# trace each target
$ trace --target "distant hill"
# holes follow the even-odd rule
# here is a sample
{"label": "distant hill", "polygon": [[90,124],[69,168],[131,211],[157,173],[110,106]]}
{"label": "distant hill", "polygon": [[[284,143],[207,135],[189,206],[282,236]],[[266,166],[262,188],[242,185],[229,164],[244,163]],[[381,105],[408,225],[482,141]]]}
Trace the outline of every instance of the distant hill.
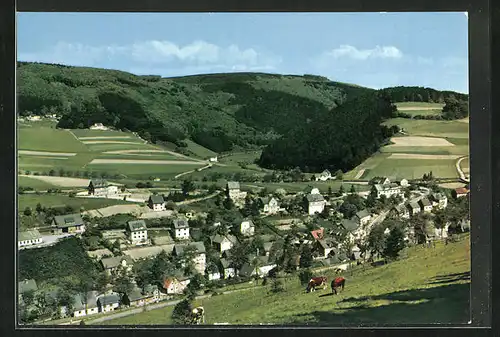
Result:
{"label": "distant hill", "polygon": [[[86,128],[95,123],[100,123],[120,129],[138,132],[141,137],[153,142],[164,141],[186,146],[187,139],[218,153],[239,149],[261,148],[270,145],[261,158],[262,165],[276,168],[289,166],[347,168],[371,155],[383,141],[384,136],[390,136],[390,130],[380,127],[380,122],[392,116],[387,114],[391,101],[400,101],[429,93],[430,99],[444,99],[450,95],[460,98],[462,94],[434,91],[424,88],[390,88],[380,91],[360,86],[331,81],[324,77],[309,75],[300,76],[258,73],[243,73],[215,74],[165,78],[158,76],[138,76],[121,71],[47,64],[18,62],[18,111],[20,115],[57,113],[63,115],[57,127],[66,128]],[[285,150],[294,154],[294,160],[274,160],[273,156],[283,158]],[[322,149],[337,148],[334,156],[314,147],[320,143]],[[283,146],[287,140],[297,145],[295,149]],[[348,159],[337,159],[345,155]],[[343,145],[339,147],[340,138]]]}

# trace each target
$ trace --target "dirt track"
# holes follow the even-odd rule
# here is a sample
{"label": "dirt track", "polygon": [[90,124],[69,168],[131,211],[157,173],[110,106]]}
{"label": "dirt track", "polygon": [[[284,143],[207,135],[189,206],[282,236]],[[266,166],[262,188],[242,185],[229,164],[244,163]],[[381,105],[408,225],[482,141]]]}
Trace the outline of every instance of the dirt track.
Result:
{"label": "dirt track", "polygon": [[92,141],[82,141],[82,143],[87,145],[98,144],[119,144],[140,145],[145,144],[141,142],[136,142],[128,141],[130,142],[124,141],[113,141],[99,140],[96,140]]}
{"label": "dirt track", "polygon": [[18,150],[18,154],[29,155],[33,155],[52,156],[75,156],[76,154],[77,153],[73,153],[53,152],[36,151],[22,150]]}
{"label": "dirt track", "polygon": [[388,147],[403,146],[412,146],[419,147],[436,146],[440,147],[449,146],[456,146],[443,138],[427,137],[411,136],[406,137],[394,137],[390,139],[394,144],[388,146]]}
{"label": "dirt track", "polygon": [[440,110],[443,108],[437,107],[398,107],[397,110],[400,111],[411,111],[428,110]]}
{"label": "dirt track", "polygon": [[434,155],[418,154],[398,153],[393,153],[392,155],[387,158],[390,159],[430,159],[441,160],[452,159],[456,159],[460,157],[459,155]]}
{"label": "dirt track", "polygon": [[113,159],[93,159],[88,165],[97,164],[159,164],[182,165],[200,165],[200,163],[193,161],[171,160],[145,160]]}
{"label": "dirt track", "polygon": [[133,137],[129,136],[95,136],[93,137],[80,137],[77,139],[82,140],[98,140],[115,139],[129,139]]}

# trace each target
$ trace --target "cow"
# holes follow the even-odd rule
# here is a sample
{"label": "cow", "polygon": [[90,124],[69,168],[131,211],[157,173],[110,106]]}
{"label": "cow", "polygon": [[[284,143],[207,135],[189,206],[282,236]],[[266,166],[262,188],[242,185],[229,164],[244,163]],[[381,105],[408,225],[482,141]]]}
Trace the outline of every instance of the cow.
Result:
{"label": "cow", "polygon": [[192,308],[191,314],[191,318],[192,324],[198,324],[205,323],[204,307],[200,306],[193,309]]}
{"label": "cow", "polygon": [[341,287],[342,291],[344,290],[345,282],[346,281],[344,277],[336,277],[331,283],[332,293],[336,295],[337,295],[337,288]]}
{"label": "cow", "polygon": [[309,281],[307,286],[306,291],[307,292],[315,291],[316,289],[316,287],[320,287],[323,286],[323,289],[326,289],[327,285],[327,277],[323,276],[319,277],[314,277]]}

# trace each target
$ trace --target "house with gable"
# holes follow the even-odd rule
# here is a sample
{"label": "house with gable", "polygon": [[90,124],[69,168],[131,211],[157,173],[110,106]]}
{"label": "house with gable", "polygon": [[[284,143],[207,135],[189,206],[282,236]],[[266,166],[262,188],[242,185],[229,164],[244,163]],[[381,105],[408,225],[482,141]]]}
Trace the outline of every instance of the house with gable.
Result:
{"label": "house with gable", "polygon": [[235,202],[241,199],[240,183],[239,182],[229,181],[226,186],[226,192],[229,198],[234,202]]}
{"label": "house with gable", "polygon": [[132,244],[137,245],[148,244],[148,235],[147,228],[146,224],[144,220],[135,220],[127,222],[126,233],[127,237]]}
{"label": "house with gable", "polygon": [[131,272],[132,270],[133,265],[133,261],[131,257],[127,255],[122,255],[124,256],[118,256],[100,259],[102,260],[100,262],[103,267],[103,269],[109,274],[107,275],[111,275],[116,272],[119,268],[123,268],[126,272]]}
{"label": "house with gable", "polygon": [[203,275],[205,273],[206,265],[206,249],[204,243],[200,241],[201,242],[194,242],[187,244],[181,244],[175,245],[173,252],[175,256],[179,257],[183,256],[187,247],[191,247],[194,251],[194,255],[193,260],[194,267],[197,272]]}
{"label": "house with gable", "polygon": [[160,297],[158,286],[149,284],[142,289],[141,289],[136,286],[129,292],[122,297],[122,304],[129,306],[143,306],[149,304],[156,303],[159,301]]}
{"label": "house with gable", "polygon": [[313,193],[306,196],[307,203],[308,207],[308,213],[309,215],[313,215],[318,213],[322,213],[326,205],[326,202],[324,198],[324,197],[320,194]]}
{"label": "house with gable", "polygon": [[414,201],[410,201],[406,206],[409,212],[409,215],[412,216],[416,215],[416,214],[420,213],[421,209],[420,205],[416,202]]}
{"label": "house with gable", "polygon": [[276,214],[278,213],[280,209],[278,200],[276,198],[272,197],[270,198],[268,197],[258,198],[259,202],[259,209],[260,207],[262,213],[265,214],[271,215]]}
{"label": "house with gable", "polygon": [[328,258],[335,255],[338,246],[334,239],[332,238],[324,238],[326,239],[321,239],[316,241],[314,246],[314,250],[318,252],[318,258]]}
{"label": "house with gable", "polygon": [[[244,277],[249,277],[258,275],[259,278],[262,278],[268,276],[269,272],[276,267],[276,263],[268,256],[249,256],[249,261],[243,264],[238,273],[239,276]],[[254,258],[255,259],[259,260],[257,267],[253,263]]]}
{"label": "house with gable", "polygon": [[443,193],[432,193],[430,196],[430,201],[432,202],[432,206],[435,207],[437,207],[439,209],[445,209],[447,206],[448,199],[447,198]]}
{"label": "house with gable", "polygon": [[163,290],[168,294],[183,294],[184,291],[187,286],[190,282],[190,278],[185,276],[178,276],[174,277],[167,277],[164,279],[163,286]]}
{"label": "house with gable", "polygon": [[466,197],[469,192],[469,190],[467,188],[463,187],[459,188],[456,188],[453,193],[454,193],[455,197],[456,198]]}
{"label": "house with gable", "polygon": [[236,237],[230,234],[223,236],[219,234],[214,234],[210,239],[212,243],[219,252],[221,253],[232,248],[238,241]]}
{"label": "house with gable", "polygon": [[68,215],[55,216],[52,222],[53,232],[54,234],[71,233],[80,234],[85,231],[85,226],[82,218],[80,214],[70,214]]}
{"label": "house with gable", "polygon": [[376,184],[374,185],[377,192],[377,198],[379,198],[383,195],[388,198],[392,196],[404,196],[404,192],[402,190],[401,186],[396,183],[390,183],[386,184]]}
{"label": "house with gable", "polygon": [[247,220],[243,220],[240,225],[240,233],[245,236],[253,236],[255,232],[255,226],[252,220],[250,219],[245,219]]}
{"label": "house with gable", "polygon": [[92,179],[89,183],[87,190],[89,195],[100,196],[106,197],[107,196],[114,195],[118,194],[118,187],[114,185],[109,184],[106,180],[102,179]]}
{"label": "house with gable", "polygon": [[104,123],[94,123],[93,125],[88,128],[91,130],[108,130],[110,129],[102,124]]}
{"label": "house with gable", "polygon": [[363,232],[359,230],[361,229],[361,227],[359,223],[355,220],[354,221],[355,217],[354,217],[350,219],[342,219],[340,225],[348,232],[348,236],[351,242],[352,241],[359,239],[363,236]]}
{"label": "house with gable", "polygon": [[99,309],[99,312],[103,312],[104,313],[113,311],[120,307],[120,296],[118,293],[112,292],[113,293],[106,294],[98,297],[97,300],[97,305]]}
{"label": "house with gable", "polygon": [[362,226],[368,224],[371,219],[371,215],[367,209],[363,209],[363,210],[357,212],[354,217],[357,222]]}
{"label": "house with gable", "polygon": [[189,239],[190,235],[190,231],[189,224],[187,218],[183,217],[179,217],[179,218],[173,220],[174,233],[174,237],[179,240],[185,240]]}
{"label": "house with gable", "polygon": [[85,294],[77,294],[73,296],[72,311],[73,309],[72,316],[75,317],[80,317],[99,313],[99,308],[97,302],[98,291],[90,291]]}
{"label": "house with gable", "polygon": [[165,211],[166,209],[166,204],[164,199],[162,195],[151,195],[149,199],[148,200],[148,206],[154,211]]}
{"label": "house with gable", "polygon": [[409,219],[410,217],[410,213],[408,209],[404,204],[400,204],[400,205],[395,206],[390,210],[390,214],[395,217],[399,217],[405,219]]}
{"label": "house with gable", "polygon": [[432,210],[432,205],[428,198],[426,197],[422,197],[418,202],[419,207],[420,205],[421,211],[422,211],[426,213],[430,213]]}
{"label": "house with gable", "polygon": [[226,279],[230,278],[235,277],[236,273],[236,271],[232,262],[230,258],[224,257],[220,259],[220,273],[223,278]]}

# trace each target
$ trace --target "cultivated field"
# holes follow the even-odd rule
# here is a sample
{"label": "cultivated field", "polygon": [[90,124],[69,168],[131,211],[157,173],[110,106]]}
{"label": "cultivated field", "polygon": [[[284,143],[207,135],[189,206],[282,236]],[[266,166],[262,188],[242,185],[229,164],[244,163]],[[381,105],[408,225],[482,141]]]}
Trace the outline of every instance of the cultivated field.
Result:
{"label": "cultivated field", "polygon": [[[451,244],[436,243],[436,248],[412,248],[408,258],[380,267],[357,268],[354,272],[347,272],[345,276],[347,280],[344,292],[337,296],[331,296],[328,289],[307,294],[295,275],[284,282],[285,291],[277,294],[269,294],[269,286],[257,285],[246,290],[195,301],[194,305],[203,305],[206,311],[206,323],[255,324],[261,323],[338,326],[343,325],[368,325],[438,323],[466,323],[469,319],[470,259],[470,246],[467,234],[461,241]],[[170,306],[100,323],[106,325],[134,325],[171,324],[171,317],[173,306]],[[320,272],[331,279],[334,274],[330,271]]]}
{"label": "cultivated field", "polygon": [[444,104],[438,103],[416,102],[401,102],[399,103],[394,103],[397,107],[398,111],[414,116],[419,115],[425,116],[428,115],[440,115]]}
{"label": "cultivated field", "polygon": [[[88,130],[79,129],[75,130],[65,130],[55,129],[54,123],[50,124],[35,122],[26,124],[19,128],[19,169],[47,175],[51,169],[58,175],[61,170],[70,171],[72,176],[76,171],[80,174],[87,171],[96,173],[103,172],[116,175],[120,174],[122,178],[147,179],[152,176],[166,179],[201,166],[205,165],[205,162],[168,151],[158,146],[146,143],[132,133],[116,131]],[[58,186],[80,186],[80,184],[69,183],[66,178],[52,179],[51,183]],[[85,179],[85,187],[89,181]]]}
{"label": "cultivated field", "polygon": [[385,125],[397,125],[405,131],[406,135],[399,135],[391,139],[392,144],[382,147],[379,153],[375,154],[353,170],[344,175],[349,179],[369,179],[376,176],[388,176],[396,178],[421,178],[423,174],[432,171],[434,176],[446,178],[459,177],[455,166],[457,158],[469,154],[469,147],[468,124],[458,121],[417,120],[413,119],[395,118],[387,121]]}
{"label": "cultivated field", "polygon": [[27,207],[34,209],[38,203],[39,203],[46,207],[58,207],[71,206],[79,211],[82,206],[87,210],[101,208],[113,205],[130,204],[130,202],[115,199],[91,198],[74,198],[64,194],[43,194],[39,195],[33,194],[22,194],[18,196],[18,207],[21,212]]}

